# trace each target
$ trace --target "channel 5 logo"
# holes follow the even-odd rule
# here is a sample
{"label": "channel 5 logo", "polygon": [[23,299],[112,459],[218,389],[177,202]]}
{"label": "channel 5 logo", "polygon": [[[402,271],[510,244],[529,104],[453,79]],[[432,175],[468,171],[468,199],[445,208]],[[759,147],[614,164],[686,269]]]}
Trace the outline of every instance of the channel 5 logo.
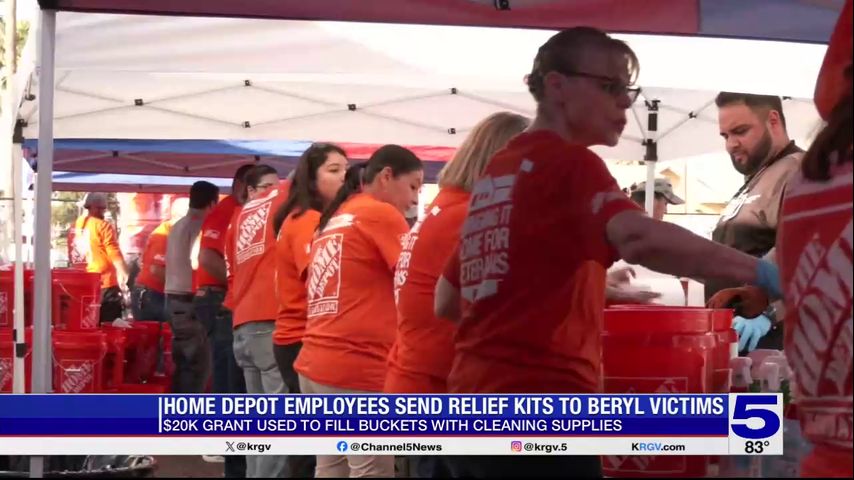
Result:
{"label": "channel 5 logo", "polygon": [[522,442],[520,441],[512,441],[511,444],[511,451],[516,452],[521,452],[522,450]]}
{"label": "channel 5 logo", "polygon": [[740,394],[730,398],[730,429],[733,434],[744,439],[754,440],[772,437],[781,430],[782,404],[782,394],[762,394],[756,395]]}

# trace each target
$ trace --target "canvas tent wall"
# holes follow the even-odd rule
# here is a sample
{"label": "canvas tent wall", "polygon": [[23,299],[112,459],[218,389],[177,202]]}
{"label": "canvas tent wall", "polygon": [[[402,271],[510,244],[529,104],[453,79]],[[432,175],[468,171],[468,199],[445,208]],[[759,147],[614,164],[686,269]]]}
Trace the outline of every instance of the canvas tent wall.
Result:
{"label": "canvas tent wall", "polygon": [[191,15],[312,20],[328,20],[417,24],[512,27],[557,29],[577,25],[592,25],[609,31],[639,33],[694,35],[814,42],[826,42],[843,0],[665,0],[598,0],[594,2],[587,0],[373,0],[369,2],[342,2],[338,0],[258,0],[248,3],[237,0],[186,0],[179,2],[167,0],[38,0],[43,9],[116,13]]}

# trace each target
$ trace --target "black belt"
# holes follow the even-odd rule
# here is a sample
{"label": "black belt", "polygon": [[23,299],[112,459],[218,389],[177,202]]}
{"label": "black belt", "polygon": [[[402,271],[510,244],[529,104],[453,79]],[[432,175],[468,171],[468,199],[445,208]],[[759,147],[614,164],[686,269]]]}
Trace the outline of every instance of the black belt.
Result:
{"label": "black belt", "polygon": [[223,292],[223,293],[227,291],[227,288],[225,287],[220,286],[216,285],[206,285],[198,288],[198,291],[208,291]]}
{"label": "black belt", "polygon": [[183,293],[179,294],[171,293],[167,293],[167,298],[184,301],[188,302],[192,302],[194,295],[191,293]]}

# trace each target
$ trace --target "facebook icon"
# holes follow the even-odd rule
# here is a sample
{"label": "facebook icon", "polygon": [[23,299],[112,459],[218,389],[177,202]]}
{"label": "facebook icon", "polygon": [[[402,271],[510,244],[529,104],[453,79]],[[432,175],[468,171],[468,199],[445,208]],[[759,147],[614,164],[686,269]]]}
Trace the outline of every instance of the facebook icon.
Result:
{"label": "facebook icon", "polygon": [[345,452],[348,450],[348,446],[347,442],[343,441],[339,441],[337,445],[337,450],[340,452]]}

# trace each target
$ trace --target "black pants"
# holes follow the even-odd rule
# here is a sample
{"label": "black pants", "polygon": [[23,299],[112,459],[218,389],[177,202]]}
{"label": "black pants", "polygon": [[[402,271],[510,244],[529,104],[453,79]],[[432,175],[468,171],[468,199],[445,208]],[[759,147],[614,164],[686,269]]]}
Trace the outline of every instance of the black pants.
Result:
{"label": "black pants", "polygon": [[110,323],[117,319],[122,317],[124,306],[121,291],[118,286],[102,289],[101,292],[100,323]]}
{"label": "black pants", "polygon": [[172,355],[175,368],[172,380],[172,393],[182,393],[187,394],[204,393],[211,371],[211,354],[205,327],[194,315],[193,303],[194,296],[190,294],[183,294],[179,295],[167,294],[167,308],[172,335]]}
{"label": "black pants", "polygon": [[510,456],[450,456],[444,457],[454,478],[527,478],[532,477],[545,478],[552,477],[575,478],[602,478],[601,460],[599,456]]}
{"label": "black pants", "polygon": [[[237,366],[233,350],[233,329],[232,312],[223,306],[225,294],[223,290],[202,287],[197,293],[193,300],[194,315],[204,327],[206,331],[211,354],[212,376],[212,393],[235,393],[242,394],[247,393],[242,369]],[[246,478],[246,456],[227,455],[224,462],[224,478]]]}
{"label": "black pants", "polygon": [[[302,346],[301,342],[283,346],[274,344],[274,354],[284,382],[290,394],[300,394],[299,382],[298,375],[293,368],[293,364],[297,357]],[[313,478],[316,464],[316,456],[292,455],[288,455],[288,465],[290,472],[289,478]]]}

